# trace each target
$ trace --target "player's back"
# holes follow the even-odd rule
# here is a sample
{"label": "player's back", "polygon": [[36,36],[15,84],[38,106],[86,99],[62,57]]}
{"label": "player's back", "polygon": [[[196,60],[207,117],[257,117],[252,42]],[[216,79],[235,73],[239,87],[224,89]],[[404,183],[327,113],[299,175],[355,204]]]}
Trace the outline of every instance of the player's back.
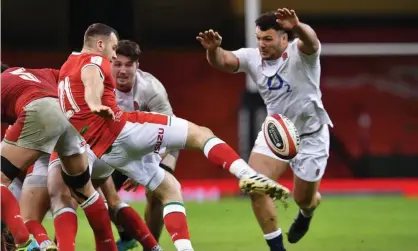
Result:
{"label": "player's back", "polygon": [[58,70],[50,69],[28,69],[20,67],[15,67],[7,70],[1,74],[1,97],[2,103],[1,107],[2,115],[2,121],[13,124],[17,116],[27,104],[34,100],[46,97],[53,97],[57,98],[57,90]]}
{"label": "player's back", "polygon": [[[109,148],[124,126],[124,120],[120,118],[121,112],[117,106],[116,99],[114,92],[116,86],[112,77],[110,67],[110,61],[99,55],[94,54],[76,53],[72,53],[60,69],[59,80],[59,90],[60,104],[70,121],[83,136],[96,154],[99,157]],[[104,118],[92,113],[85,99],[85,88],[81,76],[82,69],[88,66],[98,67],[104,80],[104,89],[102,99],[102,104],[111,108],[119,119],[115,121],[110,118]]]}

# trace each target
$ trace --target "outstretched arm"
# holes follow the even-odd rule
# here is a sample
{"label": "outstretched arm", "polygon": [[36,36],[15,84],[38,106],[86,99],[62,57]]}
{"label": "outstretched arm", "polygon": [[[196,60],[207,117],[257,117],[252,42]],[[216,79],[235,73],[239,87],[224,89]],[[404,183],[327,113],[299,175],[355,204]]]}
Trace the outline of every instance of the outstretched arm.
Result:
{"label": "outstretched arm", "polygon": [[232,73],[237,71],[239,67],[239,61],[235,55],[230,51],[225,50],[220,47],[222,40],[222,38],[219,33],[212,30],[207,30],[209,31],[200,32],[196,38],[202,45],[206,50],[206,56],[208,61],[210,65],[219,70],[227,72]]}
{"label": "outstretched arm", "polygon": [[308,25],[300,22],[294,10],[290,10],[285,8],[281,9],[278,9],[275,14],[277,18],[277,22],[286,30],[292,30],[299,37],[298,46],[299,50],[305,54],[310,55],[315,53],[319,50],[320,44],[316,34],[312,28]]}

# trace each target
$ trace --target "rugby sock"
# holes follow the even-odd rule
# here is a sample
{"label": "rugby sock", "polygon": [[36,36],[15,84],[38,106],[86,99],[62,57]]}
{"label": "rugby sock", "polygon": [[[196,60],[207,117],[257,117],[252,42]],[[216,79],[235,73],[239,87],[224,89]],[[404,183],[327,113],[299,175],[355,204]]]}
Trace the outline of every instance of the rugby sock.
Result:
{"label": "rugby sock", "polygon": [[179,202],[170,202],[165,205],[164,208],[163,214],[165,226],[173,241],[177,251],[181,251],[185,250],[189,251],[193,251],[188,228],[184,205]]}
{"label": "rugby sock", "polygon": [[54,213],[54,217],[55,239],[55,243],[57,244],[60,251],[75,251],[75,241],[77,232],[78,224],[77,219],[76,212],[73,208],[67,207],[61,209]]}
{"label": "rugby sock", "polygon": [[124,241],[132,241],[130,240],[134,239],[131,235],[124,230],[120,225],[116,225],[117,229],[118,229],[118,233],[120,237],[121,240]]}
{"label": "rugby sock", "polygon": [[238,178],[240,178],[244,175],[251,176],[257,173],[243,160],[239,156],[230,146],[223,141],[216,137],[212,137],[205,142],[203,149],[205,155],[209,160],[215,164],[222,166],[223,168],[227,170]]}
{"label": "rugby sock", "polygon": [[14,238],[16,244],[22,244],[26,243],[29,239],[29,233],[26,227],[20,214],[20,210],[19,205],[16,199],[11,192],[6,186],[2,184],[1,187],[1,219],[9,228],[10,232]]}
{"label": "rugby sock", "polygon": [[47,241],[49,240],[48,235],[46,230],[41,223],[35,220],[28,220],[30,221],[26,221],[25,224],[30,234],[32,234],[38,243],[40,244],[45,241]]}
{"label": "rugby sock", "polygon": [[278,229],[277,231],[267,234],[264,235],[265,238],[270,248],[270,251],[285,251],[284,245],[283,242],[283,238],[281,229]]}
{"label": "rugby sock", "polygon": [[158,250],[157,247],[159,246],[156,240],[150,232],[148,228],[142,218],[138,214],[135,210],[125,203],[119,203],[114,210],[116,218],[118,222],[129,235],[133,237],[138,241],[139,241],[145,250]]}
{"label": "rugby sock", "polygon": [[95,236],[96,250],[99,251],[117,251],[117,246],[116,246],[111,227],[110,218],[109,214],[103,199],[96,190],[85,202],[79,205],[84,211]]}

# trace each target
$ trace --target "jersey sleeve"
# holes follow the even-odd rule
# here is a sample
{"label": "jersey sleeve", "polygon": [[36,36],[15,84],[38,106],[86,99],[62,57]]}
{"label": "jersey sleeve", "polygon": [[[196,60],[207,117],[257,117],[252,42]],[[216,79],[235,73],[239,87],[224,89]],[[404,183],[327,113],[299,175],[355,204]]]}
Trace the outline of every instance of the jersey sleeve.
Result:
{"label": "jersey sleeve", "polygon": [[147,107],[150,112],[155,112],[172,116],[173,112],[171,105],[169,101],[167,93],[162,83],[155,77],[151,74],[147,73],[144,73],[144,78],[147,83],[147,88],[143,91],[145,91],[144,96],[147,97],[146,104]]}
{"label": "jersey sleeve", "polygon": [[297,44],[299,39],[295,39],[296,46],[296,50],[297,50],[299,55],[303,62],[309,65],[314,66],[319,65],[319,60],[321,52],[321,44],[319,41],[319,46],[318,50],[314,53],[310,55],[308,55],[304,53],[298,48]]}
{"label": "jersey sleeve", "polygon": [[238,61],[238,68],[236,72],[246,72],[246,74],[249,70],[250,54],[252,49],[250,48],[242,48],[231,52],[237,57]]}
{"label": "jersey sleeve", "polygon": [[48,68],[44,69],[52,74],[51,75],[55,78],[56,81],[55,81],[58,85],[59,75],[59,70],[55,69]]}

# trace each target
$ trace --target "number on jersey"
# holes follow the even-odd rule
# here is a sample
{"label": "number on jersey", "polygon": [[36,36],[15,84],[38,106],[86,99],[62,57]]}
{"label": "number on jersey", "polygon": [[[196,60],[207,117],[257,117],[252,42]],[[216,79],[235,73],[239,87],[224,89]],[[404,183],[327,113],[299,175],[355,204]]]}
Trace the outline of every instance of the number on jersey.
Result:
{"label": "number on jersey", "polygon": [[[80,109],[75,100],[71,92],[69,78],[65,76],[65,79],[61,81],[60,82],[58,86],[60,102],[61,108],[64,113],[68,119],[70,118],[76,113],[80,111]],[[72,109],[66,111],[65,106],[65,97],[67,97]]]}
{"label": "number on jersey", "polygon": [[15,75],[25,80],[32,81],[40,83],[41,82],[36,76],[29,72],[28,71],[27,73],[25,68],[19,68],[19,69],[12,71],[9,73]]}
{"label": "number on jersey", "polygon": [[279,74],[277,74],[273,76],[268,78],[267,83],[269,91],[270,90],[279,90],[283,88],[285,88],[285,91],[288,92],[292,92],[291,86],[285,81],[283,80]]}

